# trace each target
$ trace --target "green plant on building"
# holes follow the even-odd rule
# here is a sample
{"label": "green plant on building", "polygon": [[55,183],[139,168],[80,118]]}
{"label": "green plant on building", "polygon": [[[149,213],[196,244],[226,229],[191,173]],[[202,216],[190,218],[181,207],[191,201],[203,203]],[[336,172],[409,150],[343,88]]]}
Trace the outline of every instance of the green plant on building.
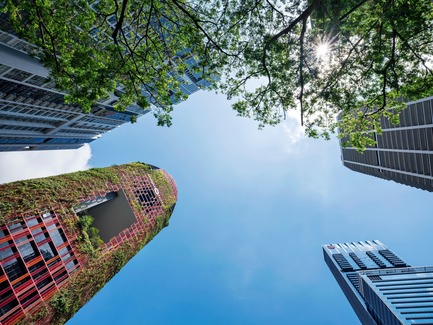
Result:
{"label": "green plant on building", "polygon": [[81,231],[80,238],[80,242],[79,249],[84,253],[93,255],[98,248],[105,243],[104,242],[99,235],[99,230],[95,227],[91,227],[94,219],[91,215],[84,214],[84,215],[79,216],[79,221],[78,223]]}

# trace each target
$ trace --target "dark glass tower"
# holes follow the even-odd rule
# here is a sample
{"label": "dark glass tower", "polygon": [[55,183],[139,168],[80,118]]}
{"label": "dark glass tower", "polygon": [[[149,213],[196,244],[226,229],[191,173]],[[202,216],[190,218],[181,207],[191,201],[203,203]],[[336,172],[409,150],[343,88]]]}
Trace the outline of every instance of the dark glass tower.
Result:
{"label": "dark glass tower", "polygon": [[163,228],[167,225],[177,199],[177,190],[173,178],[163,170],[141,163],[132,163],[125,165],[103,168],[39,179],[11,183],[0,186],[0,324],[58,324],[66,321],[99,290],[148,242]]}
{"label": "dark glass tower", "polygon": [[412,267],[391,251],[378,240],[357,242],[322,245],[325,261],[330,269],[361,322],[363,325],[433,324],[433,267]]}
{"label": "dark glass tower", "polygon": [[358,153],[355,148],[345,148],[341,147],[341,157],[344,166],[355,171],[393,181],[429,191],[433,191],[433,96],[413,102],[408,103],[406,109],[401,112],[400,119],[400,124],[394,127],[387,119],[382,119],[381,124],[383,131],[381,135],[375,134],[377,146],[367,148],[363,154]]}

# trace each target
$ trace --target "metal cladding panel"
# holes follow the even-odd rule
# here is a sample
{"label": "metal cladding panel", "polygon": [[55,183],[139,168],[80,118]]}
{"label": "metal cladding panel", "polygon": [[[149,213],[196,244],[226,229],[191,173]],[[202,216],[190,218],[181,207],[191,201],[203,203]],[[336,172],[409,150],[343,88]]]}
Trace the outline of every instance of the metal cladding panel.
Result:
{"label": "metal cladding panel", "polygon": [[390,270],[379,270],[359,272],[361,295],[363,296],[370,311],[378,321],[383,324],[433,324],[433,267],[404,267]]}
{"label": "metal cladding panel", "polygon": [[368,147],[363,155],[359,153],[353,148],[341,148],[343,165],[355,171],[414,187],[433,192],[433,97],[429,97],[417,101],[408,103],[407,108],[402,111],[400,115],[400,124],[396,126],[392,125],[386,118],[381,119],[382,134],[374,134],[378,144],[374,147]]}

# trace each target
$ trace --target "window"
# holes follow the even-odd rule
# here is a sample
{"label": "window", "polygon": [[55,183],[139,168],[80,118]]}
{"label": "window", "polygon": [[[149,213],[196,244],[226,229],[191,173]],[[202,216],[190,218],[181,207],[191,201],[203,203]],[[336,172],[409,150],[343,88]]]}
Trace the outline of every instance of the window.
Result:
{"label": "window", "polygon": [[26,273],[26,271],[23,263],[21,259],[22,258],[15,258],[3,264],[3,267],[10,281],[12,281],[20,277]]}
{"label": "window", "polygon": [[38,283],[37,282],[37,287],[39,290],[47,285],[51,282],[52,282],[52,278],[50,276],[48,277],[47,278],[43,280]]}
{"label": "window", "polygon": [[7,304],[1,307],[0,308],[0,316],[2,316],[8,312],[16,306],[18,305],[18,301],[15,299],[13,300]]}
{"label": "window", "polygon": [[[0,261],[2,261],[11,256],[17,252],[15,248],[15,247],[12,246],[13,244],[12,240],[1,244],[0,245]],[[8,247],[9,246],[11,247]]]}
{"label": "window", "polygon": [[48,80],[47,78],[35,75],[34,75],[26,81],[29,83],[37,86],[41,86],[48,82]]}
{"label": "window", "polygon": [[28,262],[35,258],[35,257],[39,255],[39,253],[37,250],[33,241],[26,243],[18,247],[22,258],[23,258],[25,262]]}
{"label": "window", "polygon": [[29,272],[31,272],[31,273],[38,270],[39,269],[43,267],[44,267],[45,263],[44,265],[43,261],[40,261],[29,267]]}
{"label": "window", "polygon": [[25,225],[23,221],[21,221],[8,225],[9,230],[11,233],[15,233],[25,228]]}
{"label": "window", "polygon": [[27,72],[17,69],[13,69],[4,75],[4,77],[12,79],[19,81],[22,81],[31,76],[31,74]]}
{"label": "window", "polygon": [[39,247],[39,248],[42,255],[45,261],[47,261],[51,259],[56,255],[55,250],[52,246],[52,243],[46,243]]}
{"label": "window", "polygon": [[69,270],[77,264],[77,261],[75,260],[72,261],[66,264],[67,271],[68,270]]}
{"label": "window", "polygon": [[[60,246],[64,243],[66,242],[66,238],[64,234],[62,229],[57,229],[55,230],[50,232],[50,237],[51,235],[52,240],[56,246]],[[49,226],[48,228],[50,228]]]}

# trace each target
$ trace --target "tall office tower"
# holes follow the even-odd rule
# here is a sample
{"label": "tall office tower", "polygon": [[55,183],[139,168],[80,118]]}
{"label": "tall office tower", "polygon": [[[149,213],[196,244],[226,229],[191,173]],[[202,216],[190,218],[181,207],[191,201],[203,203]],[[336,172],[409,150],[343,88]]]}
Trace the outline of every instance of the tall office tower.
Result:
{"label": "tall office tower", "polygon": [[324,259],[358,317],[363,325],[433,324],[433,267],[412,267],[401,259],[378,240],[371,241],[331,244],[323,245]]}
{"label": "tall office tower", "polygon": [[400,119],[400,123],[397,127],[390,124],[388,120],[382,119],[381,124],[384,132],[380,135],[375,133],[376,146],[367,148],[363,154],[358,153],[354,148],[345,148],[341,147],[341,158],[344,166],[355,171],[393,181],[433,192],[433,115],[432,111],[433,105],[433,96],[413,102],[408,103],[406,109],[401,112]]}
{"label": "tall office tower", "polygon": [[[117,112],[112,106],[118,98],[115,94],[94,106],[89,114],[84,114],[79,106],[64,104],[64,94],[55,89],[53,82],[48,79],[49,71],[36,59],[27,54],[26,50],[31,49],[32,45],[10,33],[0,30],[0,151],[50,150],[55,149],[75,149],[100,137],[103,133],[107,132],[148,112],[135,105],[130,106],[125,112]],[[0,28],[2,28],[1,19],[5,19],[5,15],[0,15]]]}
{"label": "tall office tower", "polygon": [[156,167],[140,163],[130,164],[96,169],[51,177],[16,182],[0,185],[0,324],[58,324],[66,321],[100,289],[148,242],[163,228],[167,226],[177,199],[177,188],[171,176]]}
{"label": "tall office tower", "polygon": [[[56,89],[54,83],[48,79],[49,72],[37,59],[27,54],[36,49],[33,45],[18,37],[9,26],[7,15],[0,13],[0,151],[50,150],[55,149],[75,149],[98,138],[104,133],[149,112],[149,108],[145,110],[136,105],[132,105],[122,112],[116,111],[113,106],[124,91],[124,87],[120,84],[114,93],[95,105],[89,114],[84,114],[79,106],[64,104],[64,94]],[[210,86],[209,82],[202,78],[202,74],[194,71],[197,63],[191,52],[185,50],[177,56],[176,60],[184,62],[187,66],[184,75],[175,76],[181,83],[180,89],[184,94],[189,95],[203,88]],[[154,104],[153,95],[143,91],[150,103]],[[180,101],[171,91],[170,97],[174,104]],[[114,26],[116,22],[111,16],[107,21],[110,26]]]}

